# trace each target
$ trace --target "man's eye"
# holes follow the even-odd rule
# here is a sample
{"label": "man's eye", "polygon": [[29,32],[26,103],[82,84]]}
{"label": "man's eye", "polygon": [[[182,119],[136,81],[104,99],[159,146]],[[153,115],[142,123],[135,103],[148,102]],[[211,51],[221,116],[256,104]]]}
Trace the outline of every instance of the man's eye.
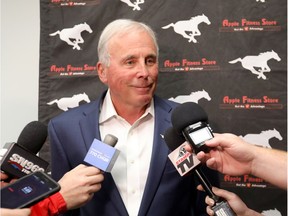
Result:
{"label": "man's eye", "polygon": [[132,60],[128,60],[130,61],[126,61],[125,64],[128,65],[133,65],[134,63],[134,61]]}
{"label": "man's eye", "polygon": [[154,65],[156,63],[156,59],[152,58],[148,58],[150,59],[147,59],[146,63],[149,65]]}

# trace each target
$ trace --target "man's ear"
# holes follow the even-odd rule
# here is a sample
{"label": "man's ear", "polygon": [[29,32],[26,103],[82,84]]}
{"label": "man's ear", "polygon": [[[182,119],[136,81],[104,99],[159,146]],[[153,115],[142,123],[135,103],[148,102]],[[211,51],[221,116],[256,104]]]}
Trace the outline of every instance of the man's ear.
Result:
{"label": "man's ear", "polygon": [[106,67],[102,64],[104,63],[98,62],[97,65],[97,69],[99,78],[102,82],[106,84],[107,82],[106,71]]}

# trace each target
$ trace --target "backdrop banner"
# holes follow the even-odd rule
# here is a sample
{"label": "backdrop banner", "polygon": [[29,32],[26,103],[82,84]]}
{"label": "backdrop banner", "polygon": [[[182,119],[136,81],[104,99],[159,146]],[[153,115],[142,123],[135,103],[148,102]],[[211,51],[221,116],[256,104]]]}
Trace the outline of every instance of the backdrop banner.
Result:
{"label": "backdrop banner", "polygon": [[[97,57],[97,43],[102,30],[110,22],[119,18],[126,18],[144,22],[152,27],[156,32],[160,49],[159,68],[159,79],[156,95],[182,103],[192,101],[201,105],[208,114],[210,124],[214,132],[222,133],[226,132],[233,133],[252,143],[268,148],[287,150],[287,1],[279,0],[213,0],[138,0],[134,1],[126,0],[40,0],[41,33],[40,40],[39,97],[39,120],[46,123],[53,117],[72,108],[96,99],[105,88],[98,78],[96,69]],[[279,189],[261,179],[251,175],[233,176],[219,174],[221,187],[238,194],[249,207],[265,215],[287,216],[287,191]],[[49,139],[40,152],[41,157],[50,162]]]}

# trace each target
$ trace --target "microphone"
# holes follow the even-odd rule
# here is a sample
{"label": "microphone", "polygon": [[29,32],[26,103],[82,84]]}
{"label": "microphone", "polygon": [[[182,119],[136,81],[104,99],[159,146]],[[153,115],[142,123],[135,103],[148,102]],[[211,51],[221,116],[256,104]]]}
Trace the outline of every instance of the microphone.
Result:
{"label": "microphone", "polygon": [[22,177],[33,172],[40,171],[44,171],[48,168],[49,163],[44,160],[40,158],[36,155],[43,145],[47,137],[47,126],[42,123],[38,121],[32,121],[24,127],[18,138],[17,143],[10,143],[7,151],[3,157],[1,161],[1,170],[11,177],[21,178]]}
{"label": "microphone", "polygon": [[[205,191],[208,195],[210,197],[216,202],[219,200],[219,197],[213,193],[211,184],[205,175],[201,170],[200,167],[201,163],[200,162],[195,155],[190,153],[185,150],[184,145],[183,143],[186,141],[184,137],[180,134],[172,127],[170,127],[165,131],[164,135],[164,139],[168,147],[172,152],[168,156],[177,150],[182,147],[181,151],[186,155],[187,154],[192,155],[192,157],[196,159],[194,159],[195,162],[191,165],[193,166],[186,166],[189,168],[184,171],[182,173],[183,169],[178,170],[181,176],[182,176],[192,170],[194,170],[201,184]],[[171,160],[171,157],[170,159],[173,164],[176,168],[180,167],[184,167],[184,164],[188,165],[190,164],[180,158],[179,157],[178,164],[176,160],[176,162],[177,166],[175,166],[175,161]]]}
{"label": "microphone", "polygon": [[[185,139],[193,148],[194,152],[198,153],[199,151],[209,152],[210,148],[205,145],[205,141],[213,138],[214,137],[211,129],[208,123],[208,117],[204,109],[197,104],[193,102],[188,102],[181,104],[172,111],[171,118],[172,124],[175,129],[174,136],[181,136],[181,133]],[[227,201],[219,197],[213,193],[211,184],[201,169],[196,166],[195,168],[195,172],[201,184],[208,196],[214,200],[215,204],[212,208],[216,216],[236,216],[236,215],[229,205]]]}
{"label": "microphone", "polygon": [[172,124],[175,129],[178,133],[183,134],[183,135],[190,145],[192,145],[193,149],[196,154],[201,151],[209,152],[210,148],[205,145],[205,141],[210,139],[214,137],[211,128],[208,123],[208,117],[204,109],[197,104],[193,102],[187,102],[178,106],[172,111],[171,118]]}
{"label": "microphone", "polygon": [[96,139],[94,139],[89,149],[89,150],[84,159],[84,161],[90,165],[92,165],[106,172],[111,172],[116,160],[118,157],[120,153],[120,151],[114,147],[118,141],[118,138],[113,135],[109,134],[108,133],[105,137],[103,142],[100,141]]}

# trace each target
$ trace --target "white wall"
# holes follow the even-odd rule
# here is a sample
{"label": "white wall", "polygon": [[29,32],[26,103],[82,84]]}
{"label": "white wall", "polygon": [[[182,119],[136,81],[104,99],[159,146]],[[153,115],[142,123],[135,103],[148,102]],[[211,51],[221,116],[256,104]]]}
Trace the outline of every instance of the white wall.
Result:
{"label": "white wall", "polygon": [[1,69],[0,78],[1,82],[0,89],[0,97],[1,101],[0,108],[0,120],[1,118],[0,134],[1,146],[8,142],[16,142],[21,131],[30,121],[38,120],[38,101],[39,57],[40,23],[40,11],[39,0],[31,0],[27,1],[19,0],[1,0],[1,56]]}

